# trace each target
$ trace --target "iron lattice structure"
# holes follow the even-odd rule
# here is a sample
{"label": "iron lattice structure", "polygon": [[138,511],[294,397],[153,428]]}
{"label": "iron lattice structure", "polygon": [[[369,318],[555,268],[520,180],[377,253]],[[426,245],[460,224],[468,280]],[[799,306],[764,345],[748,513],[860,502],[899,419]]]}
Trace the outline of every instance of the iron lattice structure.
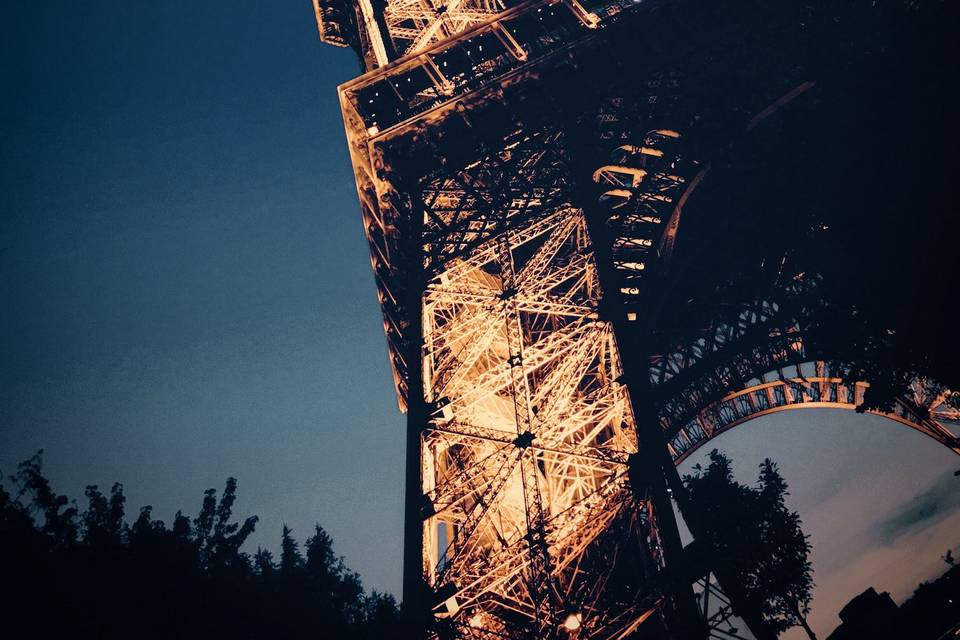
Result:
{"label": "iron lattice structure", "polygon": [[[400,406],[408,415],[404,604],[428,612],[430,633],[456,638],[628,638],[662,607],[676,636],[692,628],[689,585],[710,573],[689,568],[682,558],[662,466],[677,463],[717,434],[757,416],[805,406],[855,408],[865,387],[832,377],[805,340],[804,282],[801,277],[743,307],[728,308],[690,339],[652,349],[656,327],[648,293],[669,266],[682,210],[731,131],[746,131],[810,88],[802,68],[738,53],[732,44],[749,32],[778,51],[802,51],[814,36],[797,26],[810,7],[785,11],[746,1],[705,8],[694,2],[438,0],[358,0],[355,4],[314,0],[323,41],[356,49],[367,72],[339,90]],[[921,380],[890,416],[960,451],[949,425],[959,417],[943,404],[946,391]],[[751,92],[712,94],[715,71],[724,65],[743,69]],[[718,626],[730,619],[728,606],[722,615],[704,616]]]}

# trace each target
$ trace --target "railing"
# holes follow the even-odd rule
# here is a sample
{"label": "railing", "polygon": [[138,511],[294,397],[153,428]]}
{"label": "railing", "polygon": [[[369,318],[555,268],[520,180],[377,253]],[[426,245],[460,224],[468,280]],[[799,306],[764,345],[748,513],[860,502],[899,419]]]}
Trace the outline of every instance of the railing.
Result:
{"label": "railing", "polygon": [[531,0],[501,13],[489,21],[442,42],[425,51],[407,56],[344,84],[339,89],[353,105],[371,137],[468,93],[490,82],[587,37],[597,29],[608,24],[625,10],[638,4],[630,0],[596,1],[584,5],[576,0]]}

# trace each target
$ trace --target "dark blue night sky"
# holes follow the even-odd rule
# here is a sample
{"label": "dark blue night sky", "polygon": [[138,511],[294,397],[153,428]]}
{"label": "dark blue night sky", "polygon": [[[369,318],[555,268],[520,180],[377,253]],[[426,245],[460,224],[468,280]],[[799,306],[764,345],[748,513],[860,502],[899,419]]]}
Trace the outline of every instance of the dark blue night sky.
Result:
{"label": "dark blue night sky", "polygon": [[[238,514],[261,516],[254,543],[276,549],[282,522],[291,525],[301,541],[319,521],[368,586],[399,593],[402,520],[403,419],[397,410],[335,88],[359,70],[354,53],[319,43],[310,0],[171,2],[22,2],[5,5],[2,22],[0,145],[0,470],[7,474],[40,447],[55,488],[78,498],[86,484],[125,484],[130,514],[146,503],[167,523],[178,508],[195,514],[206,487],[220,487],[230,474],[240,479]],[[838,606],[870,584],[904,595],[934,571],[960,520],[956,505],[936,492],[957,461],[937,445],[878,418],[821,412],[787,414],[739,429],[717,442],[733,456],[743,479],[754,478],[756,465],[766,454],[779,460],[814,543],[818,588],[813,622],[818,632],[832,630]],[[928,522],[904,522],[917,495],[941,507]]]}
{"label": "dark blue night sky", "polygon": [[3,227],[0,254],[3,304],[0,466],[6,473],[35,449],[45,447],[47,467],[58,488],[78,497],[87,483],[125,483],[131,509],[150,502],[168,523],[176,507],[196,512],[205,486],[221,487],[228,474],[240,478],[240,511],[262,516],[257,542],[276,545],[282,520],[304,537],[319,520],[372,581],[397,589],[399,568],[363,562],[364,551],[400,558],[402,422],[392,395],[385,346],[334,86],[358,71],[353,53],[320,45],[309,1],[293,2],[164,2],[20,3],[4,18],[2,188]]}

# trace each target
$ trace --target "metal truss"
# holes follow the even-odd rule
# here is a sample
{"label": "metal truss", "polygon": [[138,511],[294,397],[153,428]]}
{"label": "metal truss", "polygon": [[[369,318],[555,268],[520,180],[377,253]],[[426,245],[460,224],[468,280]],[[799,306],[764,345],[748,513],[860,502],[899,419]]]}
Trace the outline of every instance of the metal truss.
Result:
{"label": "metal truss", "polygon": [[[369,0],[358,0],[354,12],[317,0],[321,37],[336,44],[351,43],[345,26],[352,19],[368,73],[340,87],[340,97],[400,407],[409,415],[405,602],[430,613],[427,626],[435,638],[627,639],[661,607],[674,611],[680,581],[688,588],[698,575],[667,549],[678,541],[662,470],[729,428],[774,411],[816,406],[855,408],[865,386],[832,378],[820,363],[811,374],[799,365],[815,359],[805,340],[804,292],[814,285],[800,276],[751,304],[724,308],[693,339],[663,347],[646,320],[650,272],[662,267],[672,250],[684,201],[707,169],[685,156],[685,132],[668,128],[660,109],[677,109],[663,94],[676,89],[672,72],[649,71],[650,79],[620,85],[635,74],[632,44],[639,22],[626,22],[654,2],[530,0],[524,3],[387,0],[377,12]],[[960,451],[947,425],[959,416],[943,406],[946,391],[918,379],[912,396],[887,415]],[[701,589],[704,629],[718,637],[736,638],[729,600],[706,575]],[[602,81],[605,93],[585,100],[565,84],[573,73],[576,87]],[[653,52],[683,39],[649,29],[645,34]],[[598,62],[584,71],[573,51]],[[671,20],[668,10],[646,15]]]}
{"label": "metal truss", "polygon": [[[806,294],[815,292],[816,283],[799,278],[779,289],[777,297],[729,308],[692,341],[678,345],[664,354],[650,357],[649,377],[656,394],[660,426],[667,440],[671,455],[678,464],[711,439],[732,428],[753,419],[781,411],[808,408],[829,408],[855,410],[862,404],[869,381],[851,381],[831,376],[827,362],[811,358],[818,350],[808,345],[805,336],[811,305]],[[896,400],[889,411],[867,411],[893,420],[928,436],[960,454],[957,426],[960,422],[960,411],[946,403],[952,392],[931,380],[916,378],[911,384],[911,394]]]}
{"label": "metal truss", "polygon": [[[404,344],[411,315],[407,307],[409,275],[403,265],[416,258],[404,255],[404,240],[421,232],[410,211],[409,190],[419,192],[420,184],[403,185],[387,150],[392,140],[455,113],[461,100],[488,82],[518,73],[590,34],[588,28],[572,9],[542,0],[532,0],[499,14],[496,18],[457,36],[432,45],[429,49],[341,86],[339,92],[366,232],[371,248],[371,262],[376,278],[400,409],[406,410],[410,364]],[[482,237],[477,216],[485,216],[488,222],[496,219],[506,199],[484,180],[468,177],[472,167],[467,167],[458,175],[432,185],[424,195],[433,234],[430,246],[410,249],[413,253],[426,249],[438,264]],[[527,184],[552,191],[549,195],[532,190],[526,194],[526,206],[549,212],[550,202],[541,202],[544,194],[554,198],[556,189],[545,184],[546,174],[540,175],[531,170],[527,174]],[[536,222],[523,220],[526,230],[518,233],[536,233]],[[474,198],[480,213],[471,212],[469,198]],[[518,141],[522,144],[540,143],[543,139]],[[322,14],[318,9],[318,20],[324,33]]]}
{"label": "metal truss", "polygon": [[397,44],[397,49],[400,55],[422,51],[430,45],[460,33],[484,21],[501,12],[506,8],[502,0],[390,0],[387,4],[384,13],[390,35]]}
{"label": "metal truss", "polygon": [[[668,416],[663,416],[663,425],[670,436],[669,449],[678,465],[697,449],[726,431],[755,418],[787,410],[818,408],[855,410],[863,401],[863,396],[869,382],[850,383],[836,377],[830,377],[826,364],[820,361],[799,366],[793,365],[764,376],[741,389],[731,392],[699,409],[691,420],[674,424]],[[867,411],[869,413],[886,417],[920,432],[960,454],[960,439],[957,435],[957,427],[960,423],[960,412],[946,403],[948,392],[926,380],[916,379],[911,385],[911,396],[898,399],[890,411]],[[815,368],[815,375],[803,376],[803,368]]]}
{"label": "metal truss", "polygon": [[[587,637],[619,638],[647,617],[656,604],[639,589],[644,570],[655,570],[659,554],[650,505],[633,495],[627,477],[627,458],[637,450],[635,426],[612,326],[597,313],[601,297],[592,246],[582,210],[554,205],[549,180],[532,185],[529,172],[548,172],[555,160],[556,135],[544,134],[543,138],[521,135],[506,144],[511,153],[478,162],[471,170],[440,178],[423,190],[426,208],[425,259],[438,271],[423,295],[423,368],[425,399],[434,410],[422,436],[422,477],[428,517],[423,521],[424,577],[443,596],[433,609],[438,617],[467,621],[458,628],[468,638],[475,628],[515,637],[535,630],[535,637],[550,637],[573,626]],[[607,590],[610,575],[632,556],[637,578],[632,588],[620,583]],[[514,217],[525,225],[513,230]],[[483,188],[472,186],[483,175]]]}
{"label": "metal truss", "polygon": [[712,640],[750,640],[742,633],[749,633],[744,622],[735,615],[733,603],[710,570],[704,575],[695,581],[695,586],[698,608],[706,631],[706,637]]}
{"label": "metal truss", "polygon": [[[598,28],[602,16],[612,16],[631,5],[630,0],[586,0],[583,4],[578,0],[528,0],[517,2],[502,0],[355,0],[313,0],[321,41],[336,46],[351,46],[356,50],[366,71],[380,69],[399,59],[409,62],[416,60],[429,67],[428,74],[441,83],[448,94],[457,82],[448,76],[460,74],[467,67],[471,71],[465,79],[475,80],[478,70],[487,73],[504,64],[495,59],[505,51],[518,60],[525,61],[531,54],[547,48],[569,44],[569,38],[561,39],[546,34],[557,29],[570,32],[570,19],[589,29]],[[452,42],[463,43],[454,57],[436,61],[436,57],[444,45]],[[410,86],[404,83],[395,87],[401,95],[409,93]],[[512,25],[514,18],[527,13],[526,18]]]}
{"label": "metal truss", "polygon": [[[448,40],[473,28],[503,18],[502,14],[509,8],[529,6],[531,2],[510,2],[503,0],[387,0],[383,14],[388,33],[399,56],[418,54],[436,43]],[[574,14],[588,26],[594,28],[599,24],[599,17],[589,11],[577,0],[562,0]],[[522,50],[513,32],[506,28],[495,28],[495,34],[508,47]],[[482,56],[483,44],[481,40],[475,44],[475,53]],[[540,7],[540,14],[558,2],[549,2]]]}
{"label": "metal truss", "polygon": [[[421,259],[429,279],[422,300],[422,371],[425,402],[431,415],[421,435],[421,488],[425,497],[422,537],[424,578],[437,597],[432,611],[461,636],[471,637],[471,628],[513,637],[558,637],[625,638],[663,602],[662,592],[645,581],[666,565],[657,526],[657,502],[629,480],[629,462],[637,447],[637,427],[610,312],[634,321],[637,311],[601,310],[603,296],[596,249],[584,211],[570,205],[569,152],[563,132],[549,128],[517,130],[504,137],[499,150],[422,183],[416,205],[422,212]],[[622,299],[636,299],[647,259],[654,257],[684,183],[673,149],[680,133],[653,129],[632,144],[615,145],[609,161],[591,174],[609,227],[614,231],[608,252]]]}

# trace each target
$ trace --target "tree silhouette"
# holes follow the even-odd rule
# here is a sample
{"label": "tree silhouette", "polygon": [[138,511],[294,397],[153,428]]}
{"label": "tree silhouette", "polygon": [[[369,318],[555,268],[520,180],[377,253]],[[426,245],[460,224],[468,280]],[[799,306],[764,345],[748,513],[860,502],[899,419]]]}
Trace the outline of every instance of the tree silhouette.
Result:
{"label": "tree silhouette", "polygon": [[273,558],[273,554],[268,550],[258,547],[253,559],[253,566],[254,570],[257,574],[266,578],[273,576],[276,570]]}
{"label": "tree silhouette", "polygon": [[255,516],[236,523],[233,519],[238,481],[229,477],[219,498],[215,489],[205,490],[198,515],[192,519],[177,511],[170,527],[153,517],[153,507],[143,506],[131,526],[125,520],[125,498],[121,484],[114,484],[107,497],[94,484],[85,488],[87,506],[82,512],[64,496],[56,493],[42,474],[42,452],[19,465],[17,473],[9,478],[10,492],[0,483],[0,627],[6,633],[37,638],[113,638],[180,639],[236,637],[291,639],[322,638],[332,639],[397,637],[399,618],[397,603],[391,596],[374,592],[367,596],[360,579],[334,552],[332,538],[318,524],[305,545],[305,558],[289,527],[283,527],[279,567],[268,550],[258,549],[253,558],[241,549],[258,523]]}
{"label": "tree silhouette", "polygon": [[694,473],[683,477],[691,505],[700,514],[710,561],[723,568],[726,575],[733,577],[741,587],[748,605],[755,607],[772,630],[779,633],[793,626],[801,626],[812,640],[817,638],[806,622],[813,587],[812,568],[809,560],[810,544],[802,530],[799,515],[786,507],[787,485],[774,463],[768,459],[761,464],[757,487],[746,486],[734,480],[731,460],[715,449],[709,453],[710,461],[706,469],[699,465],[694,466]]}
{"label": "tree silhouette", "polygon": [[771,553],[768,557],[761,556],[761,565],[757,573],[759,578],[758,593],[767,593],[771,615],[785,621],[792,619],[801,625],[811,640],[815,640],[816,636],[806,621],[813,589],[812,568],[809,558],[811,547],[807,536],[803,533],[801,520],[797,512],[789,510],[785,503],[788,488],[775,463],[767,459],[760,465],[758,516],[762,515],[760,530],[763,548]]}
{"label": "tree silhouette", "polygon": [[292,536],[292,530],[284,524],[283,526],[281,540],[281,555],[280,570],[282,575],[290,575],[294,573],[303,566],[304,560],[299,550],[299,546]]}
{"label": "tree silhouette", "polygon": [[42,515],[43,521],[39,532],[46,535],[53,546],[60,548],[68,547],[75,542],[79,534],[78,511],[76,505],[68,506],[68,498],[53,491],[48,480],[42,475],[42,449],[31,458],[21,463],[18,467],[16,475],[11,478],[18,486],[17,501],[24,496],[31,497],[29,513]]}

